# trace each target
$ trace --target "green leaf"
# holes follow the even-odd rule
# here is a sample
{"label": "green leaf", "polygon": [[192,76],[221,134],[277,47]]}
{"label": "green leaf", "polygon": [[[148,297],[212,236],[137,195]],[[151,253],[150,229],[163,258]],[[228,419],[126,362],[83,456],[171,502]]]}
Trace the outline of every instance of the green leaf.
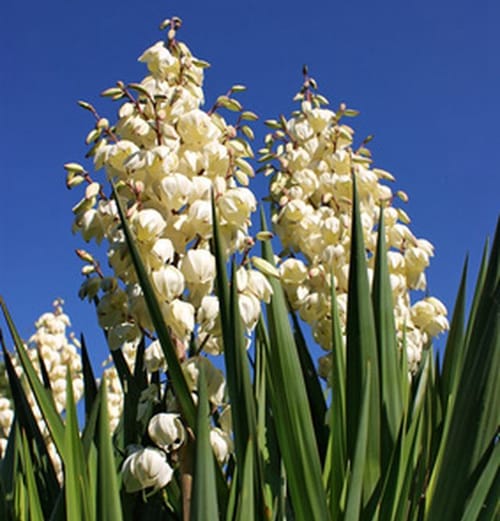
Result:
{"label": "green leaf", "polygon": [[29,439],[37,445],[38,449],[42,454],[46,447],[37,421],[36,420],[26,395],[24,389],[12,363],[11,356],[6,349],[2,339],[3,355],[12,395],[12,398],[16,415],[16,419],[23,431],[25,431]]}
{"label": "green leaf", "polygon": [[456,395],[447,410],[447,417],[435,467],[431,476],[427,494],[426,513],[429,520],[451,521],[458,519],[463,513],[468,496],[472,493],[471,486],[472,480],[481,473],[488,463],[488,452],[491,442],[498,434],[497,428],[500,423],[500,349],[500,224],[496,234],[486,272],[480,293],[469,325],[465,348],[465,356],[460,377],[460,385],[456,385]]}
{"label": "green leaf", "polygon": [[366,369],[368,362],[371,371],[370,382],[371,382],[369,415],[370,435],[368,442],[363,494],[365,506],[374,491],[380,477],[381,440],[380,435],[380,395],[379,368],[376,333],[367,272],[366,258],[356,185],[356,179],[353,175],[353,209],[351,239],[351,252],[349,272],[348,303],[346,333],[346,372],[347,376],[346,393],[347,405],[346,409],[348,458],[352,460],[356,446],[362,405],[362,393],[365,388],[368,375]]}
{"label": "green leaf", "polygon": [[218,520],[219,516],[217,497],[214,456],[210,442],[209,417],[209,403],[207,392],[205,374],[201,365],[198,384],[199,400],[197,415],[196,434],[196,450],[192,500],[190,521]]}
{"label": "green leaf", "polygon": [[469,343],[470,335],[474,324],[477,311],[485,283],[486,275],[488,267],[489,239],[485,243],[476,281],[475,288],[467,325],[464,350]]}
{"label": "green leaf", "polygon": [[267,376],[268,370],[268,363],[266,353],[270,348],[270,340],[262,315],[257,323],[255,346],[255,373],[254,382],[257,411],[257,436],[258,449],[264,467],[263,474],[259,484],[261,488],[265,506],[265,519],[277,519],[278,512],[275,511],[275,498],[279,497],[283,490],[283,484],[281,480],[282,464],[280,456],[273,415],[268,400],[269,393]]}
{"label": "green leaf", "polygon": [[369,410],[371,402],[370,398],[371,386],[371,376],[370,363],[368,361],[366,371],[366,379],[365,379],[358,426],[351,474],[350,477],[345,515],[345,520],[360,520],[363,509],[363,496],[365,468],[368,449],[369,438],[368,434],[369,428]]}
{"label": "green leaf", "polygon": [[372,296],[374,316],[377,338],[378,357],[380,364],[381,403],[382,407],[381,416],[381,445],[382,467],[386,468],[393,451],[400,430],[403,413],[403,401],[399,360],[394,317],[394,308],[387,261],[384,220],[384,212],[381,208],[378,230],[377,252],[375,262]]}
{"label": "green leaf", "polygon": [[99,391],[100,397],[100,408],[98,424],[98,471],[97,518],[101,521],[119,521],[123,518],[121,506],[118,480],[115,460],[109,427],[109,418],[107,408],[107,394],[105,378],[101,382]]}
{"label": "green leaf", "polygon": [[[230,402],[237,405],[231,409],[233,425],[236,460],[242,462],[245,457],[245,450],[249,439],[257,441],[257,431],[256,426],[257,418],[255,400],[252,388],[246,350],[246,342],[240,316],[236,280],[236,267],[233,261],[232,270],[232,279],[230,285],[227,279],[226,266],[215,203],[212,196],[213,244],[212,248],[216,261],[216,275],[217,293],[219,300],[224,349],[225,374]],[[255,450],[254,463],[257,472],[261,472],[261,466],[257,452]],[[241,490],[241,483],[237,481],[238,490]]]}
{"label": "green leaf", "polygon": [[242,467],[242,487],[239,499],[238,511],[235,520],[238,521],[244,521],[256,519],[254,491],[254,480],[253,453],[252,440],[249,439],[247,447],[243,466]]}
{"label": "green leaf", "polygon": [[468,261],[466,260],[462,273],[462,277],[456,301],[446,345],[443,363],[442,376],[442,401],[446,404],[450,395],[455,396],[456,387],[459,383],[463,364],[464,352],[464,333],[465,311],[466,278]]}
{"label": "green leaf", "polygon": [[91,415],[92,406],[97,396],[97,386],[89,357],[85,339],[82,333],[80,338],[82,358],[82,370],[84,385],[85,418],[87,418]]}
{"label": "green leaf", "polygon": [[7,446],[0,463],[0,512],[3,516],[0,519],[8,519],[14,517],[13,512],[13,503],[16,477],[19,471],[19,452],[17,448],[19,437],[19,423],[15,414],[7,440]]}
{"label": "green leaf", "polygon": [[61,454],[64,465],[66,512],[69,519],[80,520],[93,518],[90,508],[90,504],[88,500],[89,484],[79,431],[76,408],[74,399],[71,374],[68,367],[66,377],[66,421],[64,441],[64,450]]}
{"label": "green leaf", "polygon": [[149,312],[165,356],[169,371],[170,380],[182,412],[183,418],[189,427],[194,428],[196,415],[194,404],[173,344],[167,327],[163,318],[162,312],[153,288],[128,224],[125,215],[115,184],[111,180],[114,198],[116,202],[125,237],[145,300]]}
{"label": "green leaf", "polygon": [[40,371],[43,383],[45,388],[49,391],[51,391],[51,384],[49,375],[39,348],[37,347],[37,359],[40,369]]}
{"label": "green leaf", "polygon": [[[288,318],[288,312],[282,287],[276,279],[271,278],[270,283],[273,289],[273,296],[267,310],[270,338],[270,345],[267,353],[268,365],[268,386],[279,446],[283,459],[293,508],[298,519],[315,519],[328,520],[330,516],[326,504],[326,498],[322,482],[321,467],[308,398],[299,358]],[[263,258],[274,265],[274,255],[269,241],[262,242]],[[263,213],[261,213],[262,224],[261,229],[266,230]]]}
{"label": "green leaf", "polygon": [[251,384],[245,342],[240,316],[236,280],[236,268],[233,261],[232,270],[232,277],[230,287],[230,315],[226,316],[221,311],[221,318],[223,322],[224,342],[224,355],[226,367],[226,379],[231,403],[238,404],[231,409],[233,424],[236,458],[240,462],[244,461],[248,439],[257,440],[256,426],[256,409],[253,391]]}
{"label": "green leaf", "polygon": [[328,442],[328,428],[326,422],[326,405],[323,390],[312,358],[301,329],[300,324],[295,313],[291,313],[294,337],[306,387],[318,447],[320,459],[323,462],[325,458]]}
{"label": "green leaf", "polygon": [[475,486],[463,515],[460,521],[476,521],[480,518],[480,514],[484,515],[486,510],[489,510],[493,515],[483,519],[494,519],[494,511],[496,508],[498,514],[500,508],[500,504],[498,500],[500,489],[500,444],[494,442],[491,455],[486,466],[476,482]]}
{"label": "green leaf", "polygon": [[42,509],[39,495],[35,480],[34,471],[26,433],[23,430],[21,434],[22,442],[22,462],[24,477],[26,482],[27,494],[27,500],[29,511],[29,519],[33,521],[44,521],[44,517]]}
{"label": "green leaf", "polygon": [[[331,282],[332,353],[331,392],[332,396],[329,414],[330,433],[329,442],[329,454],[326,461],[328,465],[330,510],[332,519],[339,519],[342,510],[342,497],[347,475],[346,406],[346,370],[345,347],[343,339],[335,288],[335,284]],[[333,273],[330,278],[333,282]]]}
{"label": "green leaf", "polygon": [[[397,475],[397,479],[396,484],[389,482],[387,488],[387,497],[382,499],[382,506],[384,502],[388,512],[388,517],[385,517],[385,510],[381,507],[380,520],[398,521],[408,518],[409,503],[413,500],[411,494],[412,486],[414,482],[415,471],[420,457],[421,448],[418,442],[421,429],[422,418],[422,414],[418,414],[411,423],[410,428],[404,427],[400,449],[396,455],[395,464]],[[418,503],[420,501],[419,490],[413,494],[417,496]]]}
{"label": "green leaf", "polygon": [[[2,338],[1,340],[5,364],[12,392],[12,397],[16,414],[9,438],[10,445],[8,448],[5,463],[5,470],[2,464],[2,479],[7,489],[11,491],[15,487],[10,480],[15,479],[15,471],[18,453],[16,447],[20,447],[20,433],[13,438],[15,432],[18,432],[17,427],[26,433],[27,438],[30,442],[31,456],[34,466],[34,470],[42,508],[45,515],[50,512],[53,503],[59,494],[60,488],[52,462],[48,453],[46,445],[38,424],[20,381],[13,366],[10,355],[7,351]],[[6,475],[10,468],[12,475]]]}

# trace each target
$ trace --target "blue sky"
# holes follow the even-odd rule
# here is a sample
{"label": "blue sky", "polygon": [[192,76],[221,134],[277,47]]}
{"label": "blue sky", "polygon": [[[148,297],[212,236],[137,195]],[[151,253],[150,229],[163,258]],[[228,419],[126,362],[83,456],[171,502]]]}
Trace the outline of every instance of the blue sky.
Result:
{"label": "blue sky", "polygon": [[[492,236],[500,208],[500,181],[498,161],[500,107],[499,36],[500,7],[495,3],[442,0],[398,1],[276,1],[148,2],[80,0],[23,1],[5,3],[0,22],[2,70],[0,82],[0,138],[2,197],[0,208],[0,290],[25,338],[32,334],[34,320],[49,307],[55,296],[64,297],[76,333],[85,330],[96,346],[101,341],[92,307],[77,298],[81,264],[73,252],[84,242],[71,234],[72,208],[79,194],[65,190],[63,163],[82,160],[85,152],[84,140],[93,123],[90,116],[76,105],[76,99],[87,99],[112,118],[117,108],[99,98],[99,93],[119,80],[136,81],[145,75],[145,67],[136,60],[143,50],[162,37],[157,25],[166,16],[179,15],[185,22],[178,37],[187,43],[195,55],[212,63],[205,80],[207,105],[236,82],[249,86],[241,101],[265,119],[293,110],[292,98],[300,87],[302,64],[307,63],[323,94],[335,105],[342,101],[362,112],[352,123],[359,138],[375,134],[371,147],[376,166],[391,171],[397,178],[396,186],[411,195],[407,208],[415,235],[431,240],[437,250],[428,273],[430,293],[442,299],[451,311],[465,254],[470,251],[474,275],[486,235]],[[258,180],[255,186],[258,196],[264,193],[266,183]],[[258,140],[264,134],[261,121],[254,126]],[[102,348],[96,348],[95,360],[103,359]]]}

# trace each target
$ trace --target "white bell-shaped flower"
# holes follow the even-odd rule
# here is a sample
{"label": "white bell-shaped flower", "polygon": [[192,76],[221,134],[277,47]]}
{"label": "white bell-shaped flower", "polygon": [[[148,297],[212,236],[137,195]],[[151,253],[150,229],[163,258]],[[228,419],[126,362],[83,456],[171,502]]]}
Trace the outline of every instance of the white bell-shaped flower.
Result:
{"label": "white bell-shaped flower", "polygon": [[153,272],[152,275],[153,284],[155,288],[161,296],[164,299],[169,302],[183,294],[185,282],[182,272],[172,265],[168,265]]}
{"label": "white bell-shaped flower", "polygon": [[260,315],[261,309],[260,301],[253,295],[244,293],[239,295],[239,306],[240,316],[243,324],[247,330],[253,330],[257,322]]}
{"label": "white bell-shaped flower", "polygon": [[157,210],[153,209],[144,209],[136,213],[133,218],[132,221],[136,236],[138,241],[147,242],[156,240],[162,233],[166,226],[165,220]]}
{"label": "white bell-shaped flower", "polygon": [[220,334],[220,307],[218,298],[215,296],[205,296],[202,300],[199,308],[197,312],[197,320],[200,325],[206,330],[212,332],[215,328]]}
{"label": "white bell-shaped flower", "polygon": [[190,249],[183,259],[181,265],[181,270],[187,282],[192,285],[211,283],[215,277],[215,258],[210,251],[202,249]]}
{"label": "white bell-shaped flower", "polygon": [[206,143],[217,139],[221,136],[221,132],[212,121],[209,115],[199,109],[195,109],[181,116],[178,121],[177,130],[183,141],[183,142],[192,147],[200,147]]}
{"label": "white bell-shaped flower", "polygon": [[188,338],[194,328],[195,321],[194,317],[195,313],[195,309],[193,305],[178,299],[175,299],[168,305],[166,319],[168,324],[172,329],[176,336],[182,340]]}
{"label": "white bell-shaped flower", "polygon": [[180,67],[178,61],[165,46],[164,41],[159,41],[149,48],[139,57],[138,61],[146,63],[149,70],[154,77],[159,78],[166,78],[169,72],[173,72]]}
{"label": "white bell-shaped flower", "polygon": [[175,251],[171,240],[167,238],[160,238],[154,243],[153,247],[149,251],[148,260],[150,265],[152,269],[158,269],[165,265],[173,260]]}
{"label": "white bell-shaped flower", "polygon": [[230,455],[233,450],[233,443],[229,435],[220,428],[214,428],[210,430],[210,443],[214,452],[215,456],[217,460],[220,465],[224,465],[227,461]]}
{"label": "white bell-shaped flower", "polygon": [[273,291],[272,287],[269,281],[265,275],[259,271],[251,269],[253,270],[248,270],[248,291],[255,295],[259,300],[269,304]]}
{"label": "white bell-shaped flower", "polygon": [[122,474],[125,490],[130,493],[151,487],[158,490],[164,487],[171,481],[173,474],[173,469],[167,462],[165,453],[159,449],[147,447],[138,450],[129,456],[125,461],[122,468]]}
{"label": "white bell-shaped flower", "polygon": [[148,433],[151,439],[156,445],[167,453],[177,450],[185,442],[186,436],[186,431],[178,413],[160,413],[153,416],[150,421],[148,427]]}
{"label": "white bell-shaped flower", "polygon": [[183,369],[186,376],[187,383],[191,390],[197,390],[200,368],[200,366],[203,366],[206,381],[209,400],[216,405],[220,405],[224,403],[225,385],[225,381],[223,373],[212,364],[207,358],[200,356],[196,356],[188,359],[183,365]]}
{"label": "white bell-shaped flower", "polygon": [[182,174],[178,173],[174,173],[163,178],[163,179],[158,185],[156,192],[158,198],[161,204],[165,206],[167,209],[177,211],[183,207],[188,201],[192,188],[192,184],[189,178]]}
{"label": "white bell-shaped flower", "polygon": [[159,340],[155,340],[145,349],[144,354],[144,365],[147,371],[151,373],[161,370],[166,370],[166,362],[162,348]]}
{"label": "white bell-shaped flower", "polygon": [[242,187],[228,189],[223,196],[218,201],[218,207],[224,219],[231,225],[235,227],[239,227],[245,224],[251,214],[256,208],[256,200],[254,195],[249,189]]}

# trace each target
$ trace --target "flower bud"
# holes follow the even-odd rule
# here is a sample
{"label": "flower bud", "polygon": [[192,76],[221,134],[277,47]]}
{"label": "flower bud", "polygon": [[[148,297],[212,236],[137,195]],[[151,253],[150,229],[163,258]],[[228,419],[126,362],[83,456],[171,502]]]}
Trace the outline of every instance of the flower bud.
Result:
{"label": "flower bud", "polygon": [[92,129],[87,135],[85,142],[88,146],[99,138],[101,134],[101,130],[99,129]]}
{"label": "flower bud", "polygon": [[77,101],[78,105],[86,110],[93,112],[95,111],[94,107],[89,103],[81,100]]}
{"label": "flower bud", "polygon": [[91,265],[86,265],[82,267],[81,270],[82,275],[88,275],[94,272],[95,272],[95,266]]}
{"label": "flower bud", "polygon": [[111,87],[102,91],[100,95],[104,97],[110,97],[114,98],[115,97],[123,94],[123,90],[121,88],[117,87]]}
{"label": "flower bud", "polygon": [[398,191],[397,191],[395,195],[401,200],[406,203],[409,201],[409,198],[405,191],[400,190]]}
{"label": "flower bud", "polygon": [[96,182],[93,182],[87,186],[85,192],[85,198],[89,200],[95,197],[99,194],[101,188],[100,184]]}
{"label": "flower bud", "polygon": [[85,169],[80,164],[73,162],[68,163],[64,164],[64,168],[67,172],[80,173],[85,173]]}
{"label": "flower bud", "polygon": [[266,260],[259,257],[255,256],[250,259],[254,267],[264,274],[268,276],[274,277],[278,279],[280,278],[280,273],[278,269]]}
{"label": "flower bud", "polygon": [[97,129],[100,129],[104,130],[109,128],[109,120],[106,118],[101,118],[97,121],[96,125]]}
{"label": "flower bud", "polygon": [[256,234],[256,239],[260,241],[265,241],[273,239],[274,235],[273,232],[269,231],[261,231]]}
{"label": "flower bud", "polygon": [[80,185],[81,184],[85,181],[85,177],[81,175],[76,174],[73,172],[68,172],[66,179],[66,187],[69,189],[73,188]]}

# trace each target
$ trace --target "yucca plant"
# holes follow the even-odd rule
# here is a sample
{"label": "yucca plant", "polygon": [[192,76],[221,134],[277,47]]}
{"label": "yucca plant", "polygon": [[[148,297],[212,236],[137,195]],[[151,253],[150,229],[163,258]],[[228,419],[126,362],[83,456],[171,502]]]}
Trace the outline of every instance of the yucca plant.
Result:
{"label": "yucca plant", "polygon": [[[483,262],[468,322],[464,325],[465,273],[461,284],[443,362],[436,361],[431,350],[427,351],[418,374],[409,382],[406,360],[394,348],[395,337],[385,255],[377,256],[373,290],[370,294],[358,212],[354,211],[349,313],[346,350],[338,334],[339,324],[332,309],[335,345],[331,395],[325,400],[296,320],[291,328],[285,299],[278,282],[272,281],[274,293],[265,321],[259,323],[255,347],[255,367],[250,367],[242,334],[234,281],[228,281],[216,225],[214,245],[217,261],[224,337],[229,399],[233,407],[235,458],[222,469],[215,460],[208,437],[211,414],[203,376],[200,381],[198,406],[193,405],[169,335],[124,217],[123,223],[148,305],[169,364],[169,379],[181,406],[183,418],[189,429],[189,442],[179,457],[183,459],[166,489],[147,498],[142,492],[131,496],[120,491],[120,467],[125,457],[117,438],[110,437],[106,408],[105,386],[97,387],[88,364],[85,368],[88,407],[85,427],[79,431],[73,397],[69,391],[64,423],[61,419],[44,385],[35,373],[3,301],[2,306],[18,355],[64,465],[64,483],[58,483],[23,388],[11,365],[11,356],[4,347],[4,355],[17,415],[1,467],[4,519],[130,519],[161,515],[166,519],[182,519],[187,508],[191,519],[274,519],[493,520],[498,513],[499,461],[498,430],[499,394],[498,295],[500,238],[498,230],[487,262]],[[135,407],[143,379],[140,375],[123,375],[131,380],[126,402]],[[123,424],[124,439],[138,439],[133,422]],[[183,496],[185,473],[192,479],[192,492],[188,503]],[[326,428],[312,417],[317,410],[328,411]],[[273,255],[269,244],[265,244],[263,255],[272,263]],[[379,233],[379,251],[384,252],[384,233]]]}
{"label": "yucca plant", "polygon": [[[217,299],[226,391],[220,399],[221,374],[202,353],[211,338],[202,327],[183,330],[190,307],[165,297],[179,281],[173,268],[167,281],[158,277],[164,266],[151,268],[151,235],[166,247],[160,210],[163,203],[174,220],[193,205],[166,183],[184,183],[177,174],[154,186],[160,200],[148,207],[147,177],[137,183],[126,178],[114,158],[126,148],[129,166],[141,152],[119,136],[127,133],[128,120],[112,127],[88,103],[81,104],[97,118],[90,140],[97,162],[109,162],[110,197],[103,197],[103,189],[79,164],[67,164],[68,186],[87,182],[86,197],[75,207],[76,225],[90,234],[89,215],[99,196],[106,212],[117,209],[104,236],[115,241],[110,257],[119,278],[142,296],[147,313],[119,330],[110,320],[111,299],[121,297],[116,280],[104,277],[92,256],[80,250],[79,255],[88,263],[83,293],[95,302],[123,391],[123,408],[118,422],[110,421],[107,377],[95,379],[84,337],[81,342],[85,410],[77,411],[71,367],[67,366],[64,414],[54,395],[50,372],[40,351],[35,362],[23,343],[4,302],[0,302],[16,353],[10,353],[2,337],[2,348],[15,414],[0,466],[0,518],[5,519],[277,520],[488,521],[499,515],[500,339],[500,225],[490,248],[485,250],[467,322],[465,266],[442,361],[428,344],[416,371],[409,371],[404,327],[397,326],[387,253],[386,212],[378,209],[377,242],[368,246],[360,193],[367,193],[366,180],[353,165],[347,176],[352,195],[334,202],[349,212],[348,288],[344,288],[332,265],[324,280],[329,308],[321,317],[329,332],[316,331],[330,353],[326,386],[318,374],[293,297],[277,267],[264,212],[261,217],[262,254],[250,260],[266,277],[266,313],[254,318],[252,344],[248,350],[248,321],[241,284],[240,264],[248,261],[248,249],[241,259],[230,244],[236,237],[230,215],[245,234],[249,195],[230,182],[224,189],[219,178],[203,196],[212,218],[201,223],[191,249],[211,253],[215,262],[213,294]],[[118,85],[104,92],[106,96],[127,101],[124,120],[135,110],[140,120],[153,111],[153,141],[161,144],[178,132],[184,144],[209,138],[231,149],[229,168],[240,182],[252,169],[242,157],[248,152],[246,141],[233,134],[253,135],[241,122],[255,117],[230,96],[242,88],[235,85],[205,116],[197,109],[169,116],[160,106],[168,96],[151,97],[147,77],[142,84]],[[274,132],[263,151],[264,170],[275,171],[273,226],[283,229],[290,211],[282,196],[283,165],[292,161],[273,148],[273,140],[292,139],[296,151],[301,145],[296,129],[305,113],[317,131],[328,117],[338,139],[348,140],[349,134],[328,111],[316,111],[323,100],[310,89],[314,81],[305,73],[302,113],[291,123],[281,118],[267,122]],[[175,37],[181,21],[174,17],[165,23],[169,28],[166,46],[158,44],[142,55],[154,75],[172,67],[180,83],[198,93],[199,68],[203,67]],[[142,336],[133,351],[133,364],[125,350],[114,347],[118,333],[135,328]],[[218,107],[239,112],[238,123],[224,135],[225,122],[215,113]],[[176,252],[168,258],[189,278],[188,252]],[[347,321],[342,319],[337,292],[347,289]],[[359,163],[366,163],[367,151],[348,152]],[[62,473],[55,467],[52,447],[62,460]],[[193,282],[188,295],[196,303],[197,288]],[[312,202],[318,206],[331,204],[324,196]],[[33,407],[33,396],[44,420],[43,426]],[[231,411],[232,428],[226,430],[228,405]],[[160,123],[171,120],[172,126],[161,132]],[[103,152],[107,137],[117,142]],[[161,353],[152,355],[152,344],[159,346]],[[165,361],[151,366],[151,357]]]}

